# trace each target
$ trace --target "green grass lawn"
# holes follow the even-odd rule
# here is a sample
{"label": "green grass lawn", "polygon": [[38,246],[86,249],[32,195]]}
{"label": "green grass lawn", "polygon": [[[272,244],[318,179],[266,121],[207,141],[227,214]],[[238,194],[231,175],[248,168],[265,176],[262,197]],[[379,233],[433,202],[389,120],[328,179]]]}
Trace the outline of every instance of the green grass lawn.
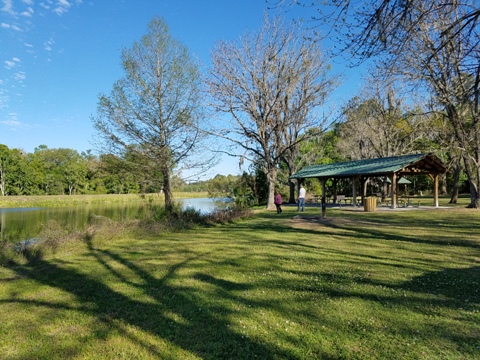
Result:
{"label": "green grass lawn", "polygon": [[310,207],[298,218],[294,207],[285,207],[282,214],[259,209],[252,218],[229,224],[155,236],[126,234],[105,240],[95,236],[89,243],[66,244],[54,255],[29,261],[19,259],[0,268],[0,359],[10,359],[470,359],[480,359],[480,211],[460,208],[445,210],[376,212],[372,213],[328,209],[326,220],[318,220],[319,209]]}

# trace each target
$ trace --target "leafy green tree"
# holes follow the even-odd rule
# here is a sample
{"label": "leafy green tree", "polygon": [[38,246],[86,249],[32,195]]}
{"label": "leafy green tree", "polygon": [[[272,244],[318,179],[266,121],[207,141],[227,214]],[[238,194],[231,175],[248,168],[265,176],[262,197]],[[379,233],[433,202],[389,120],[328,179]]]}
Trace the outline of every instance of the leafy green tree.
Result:
{"label": "leafy green tree", "polygon": [[6,145],[0,144],[0,192],[2,196],[5,196],[7,192],[7,177],[9,169],[11,165],[11,154],[10,150]]}
{"label": "leafy green tree", "polygon": [[36,147],[33,155],[31,158],[31,165],[36,178],[38,182],[46,194],[63,194],[66,192],[71,195],[81,186],[85,179],[86,171],[85,163],[82,157],[76,150],[65,148],[50,149],[44,145]]}
{"label": "leafy green tree", "polygon": [[100,156],[100,166],[99,168],[103,183],[107,193],[117,194],[128,193],[138,193],[140,189],[142,174],[140,174],[136,171],[131,162],[112,154],[104,154]]}
{"label": "leafy green tree", "polygon": [[37,193],[32,169],[29,163],[27,154],[23,151],[18,149],[11,149],[11,169],[7,177],[9,184],[9,195],[31,195]]}
{"label": "leafy green tree", "polygon": [[209,196],[214,198],[227,197],[233,197],[233,192],[238,182],[238,176],[229,175],[227,176],[219,174],[212,179],[208,180],[208,192]]}
{"label": "leafy green tree", "polygon": [[30,155],[30,165],[32,168],[34,173],[35,181],[41,192],[48,195],[51,194],[63,194],[63,186],[60,185],[61,181],[58,177],[56,170],[56,165],[52,151],[47,146],[42,144],[34,149],[34,153]]}
{"label": "leafy green tree", "polygon": [[127,148],[136,153],[136,159],[141,159],[139,166],[147,167],[144,171],[159,173],[163,182],[162,189],[165,195],[165,205],[168,211],[174,206],[170,181],[175,168],[186,165],[191,169],[201,168],[212,163],[204,150],[202,158],[196,156],[204,143],[205,136],[201,129],[202,115],[200,90],[201,78],[197,63],[184,45],[173,39],[170,35],[166,23],[160,18],[155,18],[148,24],[148,32],[139,42],[135,42],[131,48],[122,50],[122,64],[125,76],[114,84],[110,95],[99,95],[97,115],[92,118],[94,125],[103,141],[102,145],[110,152],[117,155],[123,154]]}
{"label": "leafy green tree", "polygon": [[82,193],[87,194],[96,192],[96,185],[98,185],[98,180],[97,180],[99,168],[99,159],[91,153],[91,149],[81,153],[81,156],[83,160],[83,164],[85,168],[85,176],[83,180],[83,185],[81,189]]}
{"label": "leafy green tree", "polygon": [[67,187],[69,196],[75,193],[79,186],[81,186],[84,181],[86,173],[86,168],[83,159],[79,153],[75,150],[66,148],[59,148],[61,149],[56,149],[58,165],[57,171],[63,179]]}

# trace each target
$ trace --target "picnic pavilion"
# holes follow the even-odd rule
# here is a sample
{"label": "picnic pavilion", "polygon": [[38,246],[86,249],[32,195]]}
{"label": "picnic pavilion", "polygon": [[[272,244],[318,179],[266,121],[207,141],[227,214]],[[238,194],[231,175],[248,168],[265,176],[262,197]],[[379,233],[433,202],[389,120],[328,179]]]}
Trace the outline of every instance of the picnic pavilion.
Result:
{"label": "picnic pavilion", "polygon": [[[351,179],[352,189],[352,205],[357,206],[357,198],[359,195],[363,204],[365,200],[367,187],[367,181],[372,178],[384,178],[389,180],[390,186],[390,200],[389,204],[392,209],[397,208],[398,194],[398,182],[406,175],[428,175],[433,181],[433,205],[438,208],[438,184],[439,176],[447,172],[447,168],[434,154],[417,154],[351,161],[328,164],[306,166],[291,176],[290,179],[295,179],[297,183],[297,188],[307,178],[316,178],[320,180],[322,188],[321,205],[322,203],[322,217],[325,217],[326,209],[326,181],[331,179],[333,183],[333,203],[337,203],[338,198],[342,195],[337,195],[337,182],[341,179]],[[357,184],[360,184],[360,189],[357,188]]]}

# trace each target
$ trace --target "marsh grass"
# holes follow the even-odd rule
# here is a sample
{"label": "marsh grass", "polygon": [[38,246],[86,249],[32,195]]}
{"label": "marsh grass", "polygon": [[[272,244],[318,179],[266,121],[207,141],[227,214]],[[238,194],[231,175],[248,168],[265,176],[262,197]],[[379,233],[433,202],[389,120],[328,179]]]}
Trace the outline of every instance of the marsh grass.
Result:
{"label": "marsh grass", "polygon": [[40,259],[10,262],[0,269],[0,353],[3,359],[153,359],[477,359],[480,353],[480,215],[476,210],[454,209],[445,210],[365,213],[330,209],[326,221],[318,218],[318,208],[309,208],[300,216],[291,208],[285,206],[283,214],[259,210],[250,218],[178,232],[119,232],[105,241],[103,233],[94,230],[75,251],[62,249]]}
{"label": "marsh grass", "polygon": [[[110,194],[106,195],[53,195],[31,196],[12,196],[0,197],[0,208],[38,207],[54,207],[71,206],[84,204],[107,203],[134,202],[143,202],[147,200],[155,202],[162,202],[164,198],[163,194]],[[206,192],[175,192],[174,197],[178,199],[187,198],[200,198],[209,196]]]}

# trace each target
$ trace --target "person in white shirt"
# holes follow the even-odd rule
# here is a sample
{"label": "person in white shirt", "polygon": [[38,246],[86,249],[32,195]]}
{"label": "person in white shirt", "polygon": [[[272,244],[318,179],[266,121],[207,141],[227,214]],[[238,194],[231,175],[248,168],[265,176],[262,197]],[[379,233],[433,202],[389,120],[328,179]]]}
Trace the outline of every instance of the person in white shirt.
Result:
{"label": "person in white shirt", "polygon": [[300,211],[300,208],[303,213],[305,206],[305,199],[306,191],[302,184],[299,189],[298,198],[298,206],[297,211]]}

